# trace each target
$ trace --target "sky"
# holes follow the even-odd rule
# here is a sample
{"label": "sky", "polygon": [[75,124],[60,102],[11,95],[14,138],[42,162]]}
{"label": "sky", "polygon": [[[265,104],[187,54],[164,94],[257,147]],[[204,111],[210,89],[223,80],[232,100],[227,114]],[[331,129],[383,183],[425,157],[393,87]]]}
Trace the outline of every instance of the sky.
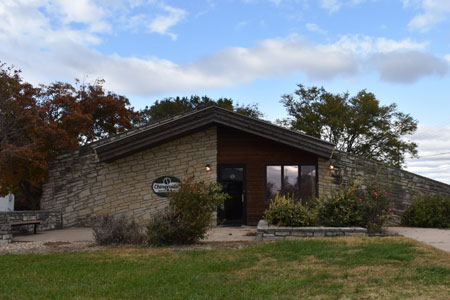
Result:
{"label": "sky", "polygon": [[293,93],[299,83],[308,86],[321,86],[333,93],[349,92],[351,96],[364,89],[375,94],[383,105],[397,103],[399,111],[411,114],[419,123],[418,132],[405,138],[418,143],[420,159],[407,159],[407,170],[444,182],[450,183],[450,75],[450,0],[188,0],[0,0],[0,61],[21,69],[24,80],[34,84],[58,81],[73,82],[75,78],[87,81],[103,78],[107,89],[129,98],[136,110],[152,104],[155,100],[174,96],[207,95],[213,98],[225,97],[233,99],[240,104],[257,104],[266,119],[274,121],[288,116],[280,101],[282,95]]}

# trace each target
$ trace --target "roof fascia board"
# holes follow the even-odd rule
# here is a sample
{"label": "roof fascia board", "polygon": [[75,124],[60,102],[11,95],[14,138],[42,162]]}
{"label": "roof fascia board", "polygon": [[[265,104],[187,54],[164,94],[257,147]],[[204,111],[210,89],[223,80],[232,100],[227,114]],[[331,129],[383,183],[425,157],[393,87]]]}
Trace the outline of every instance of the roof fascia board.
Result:
{"label": "roof fascia board", "polygon": [[201,110],[195,113],[191,113],[185,116],[166,121],[138,132],[110,142],[102,144],[94,148],[101,162],[109,162],[134,153],[150,148],[168,140],[185,135],[190,132],[206,127],[210,125],[218,124],[260,136],[269,140],[288,145],[313,154],[324,157],[329,157],[332,152],[334,145],[309,136],[286,129],[258,120],[216,107]]}

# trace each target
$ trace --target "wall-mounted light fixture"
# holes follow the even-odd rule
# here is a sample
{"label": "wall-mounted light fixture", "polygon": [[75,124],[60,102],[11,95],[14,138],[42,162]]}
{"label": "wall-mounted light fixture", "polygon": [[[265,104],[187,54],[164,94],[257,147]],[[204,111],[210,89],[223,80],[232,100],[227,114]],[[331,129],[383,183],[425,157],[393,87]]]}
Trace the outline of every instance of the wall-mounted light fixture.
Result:
{"label": "wall-mounted light fixture", "polygon": [[208,173],[209,172],[211,171],[211,165],[210,164],[206,164],[205,169]]}
{"label": "wall-mounted light fixture", "polygon": [[329,168],[330,175],[334,175],[335,176],[339,175],[339,167],[332,164],[331,165],[330,163]]}

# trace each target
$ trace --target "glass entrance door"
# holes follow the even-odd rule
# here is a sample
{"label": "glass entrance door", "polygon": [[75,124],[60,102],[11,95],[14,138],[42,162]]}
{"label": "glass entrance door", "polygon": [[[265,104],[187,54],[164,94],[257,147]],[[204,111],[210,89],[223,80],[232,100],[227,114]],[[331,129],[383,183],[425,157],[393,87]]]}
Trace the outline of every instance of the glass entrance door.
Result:
{"label": "glass entrance door", "polygon": [[231,197],[225,201],[223,210],[219,209],[218,214],[218,219],[220,224],[229,225],[241,225],[246,223],[245,216],[246,201],[245,180],[245,167],[242,165],[218,165],[218,181],[222,186],[223,191]]}

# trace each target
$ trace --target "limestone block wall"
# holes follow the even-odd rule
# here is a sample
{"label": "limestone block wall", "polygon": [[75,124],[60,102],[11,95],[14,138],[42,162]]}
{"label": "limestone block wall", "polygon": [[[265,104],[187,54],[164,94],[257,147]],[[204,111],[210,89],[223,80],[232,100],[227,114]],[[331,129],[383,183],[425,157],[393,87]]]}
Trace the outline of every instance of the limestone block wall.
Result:
{"label": "limestone block wall", "polygon": [[363,236],[367,235],[367,229],[360,227],[290,227],[270,225],[264,220],[260,220],[257,227],[257,231],[256,240],[261,242],[262,241],[270,241],[286,239],[290,239],[304,237],[319,237],[342,236]]}
{"label": "limestone block wall", "polygon": [[318,165],[319,173],[319,180],[318,187],[320,197],[329,195],[338,188],[341,182],[345,183],[352,179],[359,179],[376,176],[376,180],[389,188],[390,193],[390,197],[395,203],[400,215],[410,206],[415,195],[422,194],[438,194],[450,196],[450,185],[445,184],[413,173],[399,169],[384,166],[383,164],[342,152],[338,152],[331,163],[338,168],[335,172],[331,172],[329,168],[330,161],[325,159],[319,159]]}
{"label": "limestone block wall", "polygon": [[[43,195],[41,201],[41,210],[61,210],[65,227],[89,225],[93,216],[123,214],[134,218],[138,223],[143,224],[153,216],[167,207],[169,199],[160,197],[153,193],[150,185],[157,177],[169,175],[182,179],[195,175],[195,180],[209,182],[216,182],[217,154],[217,132],[215,126],[207,129],[176,139],[152,148],[108,163],[100,163],[91,148],[85,147],[79,151],[58,157],[51,165],[49,179],[43,188]],[[208,173],[205,169],[205,164],[210,164],[212,168]]]}
{"label": "limestone block wall", "polygon": [[[40,220],[42,223],[37,226],[37,231],[43,231],[50,230],[59,229],[63,228],[62,216],[60,211],[52,211],[41,210],[37,211],[20,211],[4,212],[0,212],[0,215],[4,215],[8,217],[10,222],[31,221]],[[27,227],[28,231],[34,228],[34,225],[23,225],[20,227],[24,228]],[[14,232],[15,230],[19,231],[19,227],[13,227],[12,231]]]}
{"label": "limestone block wall", "polygon": [[13,235],[18,232],[23,232],[24,228],[25,229],[31,232],[34,228],[34,225],[29,225],[14,226],[9,225],[14,222],[27,221],[33,221],[38,220],[42,222],[37,226],[37,231],[42,231],[55,229],[59,229],[63,227],[62,220],[61,211],[11,211],[9,212],[0,212],[0,244],[5,243],[11,242]]}
{"label": "limestone block wall", "polygon": [[11,242],[12,236],[10,223],[9,225],[9,218],[7,214],[0,214],[0,245],[5,244]]}

